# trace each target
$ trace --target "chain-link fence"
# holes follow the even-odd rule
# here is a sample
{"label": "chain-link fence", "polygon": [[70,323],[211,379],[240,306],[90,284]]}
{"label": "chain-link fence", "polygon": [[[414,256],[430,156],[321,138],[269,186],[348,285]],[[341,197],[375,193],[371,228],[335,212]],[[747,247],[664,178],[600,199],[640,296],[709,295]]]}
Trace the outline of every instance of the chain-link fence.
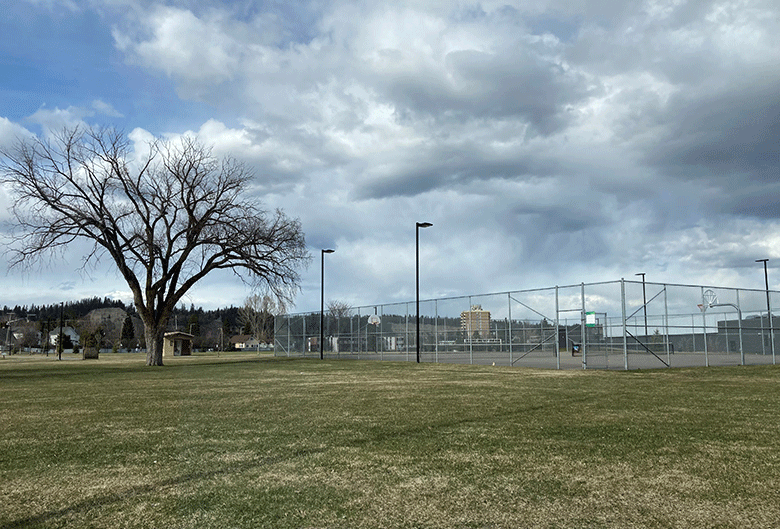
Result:
{"label": "chain-link fence", "polygon": [[776,351],[780,344],[780,322],[776,315],[780,292],[707,286],[678,285],[622,280],[420,301],[419,349],[417,339],[417,315],[415,302],[355,307],[340,314],[325,312],[322,344],[320,340],[320,312],[279,315],[275,323],[275,355],[320,357],[345,359],[374,359],[415,362],[419,356],[421,362],[461,363],[564,369],[579,368],[624,369],[776,363]]}

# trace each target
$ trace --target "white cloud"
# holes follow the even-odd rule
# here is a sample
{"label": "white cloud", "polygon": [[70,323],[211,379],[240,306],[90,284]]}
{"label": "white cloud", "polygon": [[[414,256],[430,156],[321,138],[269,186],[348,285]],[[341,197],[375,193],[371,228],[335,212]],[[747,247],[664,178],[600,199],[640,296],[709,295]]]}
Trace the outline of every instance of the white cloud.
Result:
{"label": "white cloud", "polygon": [[11,121],[4,117],[0,117],[0,148],[6,148],[10,147],[18,141],[26,138],[33,137],[32,133],[20,125]]}
{"label": "white cloud", "polygon": [[[194,97],[233,78],[245,46],[231,35],[231,21],[225,18],[219,10],[210,10],[210,16],[199,18],[190,10],[174,7],[157,5],[144,14],[139,28],[133,24],[127,29],[115,28],[113,32],[116,44],[134,62],[144,67],[159,70],[182,82],[181,88],[184,94]],[[130,31],[137,28],[137,33]]]}
{"label": "white cloud", "polygon": [[85,118],[93,116],[94,112],[85,108],[70,106],[65,109],[55,108],[50,110],[43,105],[34,113],[26,118],[26,120],[41,126],[46,134],[59,131],[65,128],[70,128],[86,125]]}
{"label": "white cloud", "polygon": [[99,113],[109,117],[118,118],[125,117],[120,112],[115,109],[112,105],[101,100],[94,100],[92,103],[92,108]]}

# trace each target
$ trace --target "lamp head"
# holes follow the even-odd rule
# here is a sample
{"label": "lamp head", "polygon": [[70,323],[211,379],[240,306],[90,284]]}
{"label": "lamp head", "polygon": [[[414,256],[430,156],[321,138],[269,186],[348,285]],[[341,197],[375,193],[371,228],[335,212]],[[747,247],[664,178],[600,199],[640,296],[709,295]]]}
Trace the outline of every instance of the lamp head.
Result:
{"label": "lamp head", "polygon": [[417,222],[416,225],[419,228],[427,228],[433,226],[433,224],[429,222]]}

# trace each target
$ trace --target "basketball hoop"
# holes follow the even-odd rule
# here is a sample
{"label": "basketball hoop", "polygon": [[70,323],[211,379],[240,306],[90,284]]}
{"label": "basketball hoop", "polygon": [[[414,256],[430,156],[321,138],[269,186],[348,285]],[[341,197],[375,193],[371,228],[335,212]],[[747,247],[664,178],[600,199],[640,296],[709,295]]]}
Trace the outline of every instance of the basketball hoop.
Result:
{"label": "basketball hoop", "polygon": [[376,315],[372,315],[368,317],[368,324],[377,325],[381,324],[381,319]]}
{"label": "basketball hoop", "polygon": [[699,304],[697,305],[701,312],[704,313],[706,311],[707,307],[707,306],[703,304]]}
{"label": "basketball hoop", "polygon": [[702,296],[703,304],[706,307],[701,310],[703,312],[708,308],[718,303],[718,299],[716,294],[712,289],[708,289],[703,292]]}

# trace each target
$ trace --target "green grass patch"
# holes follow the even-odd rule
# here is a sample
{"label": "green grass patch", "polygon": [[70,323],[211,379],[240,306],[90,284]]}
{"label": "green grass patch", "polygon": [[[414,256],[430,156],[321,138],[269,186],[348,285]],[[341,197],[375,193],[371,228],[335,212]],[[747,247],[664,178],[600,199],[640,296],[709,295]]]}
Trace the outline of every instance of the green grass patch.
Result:
{"label": "green grass patch", "polygon": [[478,366],[276,359],[241,354],[168,359],[164,368],[147,368],[138,354],[118,354],[87,362],[21,357],[0,361],[0,527],[321,528],[325,527],[444,528],[549,527],[773,527],[780,519],[780,368],[765,366],[619,372],[549,371]]}

